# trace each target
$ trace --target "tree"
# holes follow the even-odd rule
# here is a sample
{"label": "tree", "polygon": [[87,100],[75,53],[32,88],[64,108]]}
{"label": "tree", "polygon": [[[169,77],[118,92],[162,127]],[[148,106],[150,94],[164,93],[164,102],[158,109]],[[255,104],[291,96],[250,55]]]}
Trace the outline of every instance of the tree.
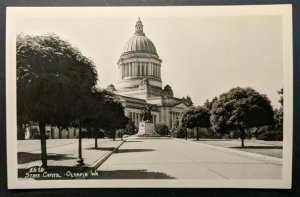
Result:
{"label": "tree", "polygon": [[227,132],[230,130],[238,130],[240,134],[241,146],[244,147],[245,130],[251,128],[265,125],[269,125],[273,123],[273,110],[269,100],[266,95],[261,94],[251,88],[242,88],[238,87],[232,89],[228,92],[221,94],[217,102],[213,105],[213,109],[211,111],[211,118],[210,118],[213,129],[218,132],[223,133]]}
{"label": "tree", "polygon": [[162,124],[155,124],[155,132],[160,135],[163,136],[168,135],[170,132],[168,126],[164,123],[160,123]]}
{"label": "tree", "polygon": [[279,109],[275,109],[274,112],[274,117],[275,129],[282,131],[283,131],[283,88],[276,92],[280,95],[280,98],[278,102],[279,102],[281,106],[280,107]]}
{"label": "tree", "polygon": [[102,98],[102,116],[99,118],[97,120],[100,128],[113,132],[113,138],[115,141],[116,130],[119,129],[124,129],[127,123],[129,118],[127,118],[125,114],[124,107],[121,102],[119,98],[112,92],[107,90],[101,90]]}
{"label": "tree", "polygon": [[80,118],[81,126],[92,129],[93,136],[95,139],[95,149],[99,148],[98,147],[98,141],[97,139],[99,130],[101,127],[103,122],[98,120],[103,119],[105,115],[104,112],[103,99],[103,95],[101,91],[95,88],[94,88],[87,97],[82,101],[76,105],[79,110],[78,113],[81,113]]}
{"label": "tree", "polygon": [[280,95],[280,98],[278,102],[282,105],[280,106],[283,107],[283,94],[284,92],[282,87],[279,91],[276,92]]}
{"label": "tree", "polygon": [[58,127],[67,128],[74,119],[74,114],[72,114],[72,108],[81,95],[85,95],[96,84],[97,78],[95,67],[93,62],[81,54],[81,52],[66,41],[53,34],[42,36],[32,36],[19,34],[17,37],[17,46],[16,50],[17,58],[17,92],[18,120],[18,124],[30,121],[37,122],[39,126],[41,142],[41,157],[43,167],[47,167],[46,138],[46,134],[45,129],[46,125],[54,125]]}
{"label": "tree", "polygon": [[193,105],[192,99],[187,95],[185,99],[185,97],[182,98],[183,103],[185,103],[188,107],[192,107]]}
{"label": "tree", "polygon": [[209,111],[213,108],[213,104],[217,101],[217,97],[214,98],[214,100],[213,98],[211,102],[207,99],[204,104],[203,107],[206,107]]}
{"label": "tree", "polygon": [[210,113],[208,109],[204,107],[199,106],[197,107],[191,107],[182,112],[181,119],[180,117],[180,122],[181,126],[187,128],[192,129],[196,128],[197,130],[197,140],[199,140],[199,128],[206,128],[210,127],[210,122],[209,117],[210,119]]}
{"label": "tree", "polygon": [[137,128],[132,120],[133,119],[129,119],[127,124],[126,125],[125,129],[124,130],[124,134],[131,135],[133,135],[137,133]]}

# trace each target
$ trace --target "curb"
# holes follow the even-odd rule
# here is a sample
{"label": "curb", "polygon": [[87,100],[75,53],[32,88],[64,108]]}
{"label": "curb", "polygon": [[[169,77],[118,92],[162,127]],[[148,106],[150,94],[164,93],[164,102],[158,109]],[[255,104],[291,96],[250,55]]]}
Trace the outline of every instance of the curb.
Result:
{"label": "curb", "polygon": [[[83,171],[82,173],[90,173],[90,172],[95,170],[101,166],[107,159],[121,147],[127,140],[123,140],[125,141],[121,141],[123,142],[121,143],[116,147],[115,148],[114,150],[108,152],[103,156],[101,157],[92,164],[89,166],[85,166],[89,169]],[[82,178],[77,178],[80,179],[85,179],[88,177],[84,177]]]}
{"label": "curb", "polygon": [[132,136],[127,139],[163,139],[161,140],[168,139],[172,139],[172,137],[165,136],[161,137],[160,136],[154,137],[139,136]]}
{"label": "curb", "polygon": [[212,145],[206,144],[200,142],[194,141],[185,140],[174,138],[172,139],[176,140],[181,141],[188,143],[198,144],[202,146],[204,146],[208,148],[225,152],[228,152],[236,154],[240,156],[249,157],[255,157],[255,159],[267,161],[267,162],[279,165],[282,165],[282,159],[280,158],[269,156],[259,154],[255,153],[248,152],[239,150],[234,150],[229,148]]}

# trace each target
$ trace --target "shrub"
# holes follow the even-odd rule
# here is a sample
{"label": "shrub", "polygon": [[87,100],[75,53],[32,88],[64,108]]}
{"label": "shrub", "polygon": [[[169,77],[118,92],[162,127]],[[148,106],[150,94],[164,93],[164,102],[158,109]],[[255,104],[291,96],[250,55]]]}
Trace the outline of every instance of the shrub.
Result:
{"label": "shrub", "polygon": [[17,127],[17,139],[20,140],[24,140],[25,138],[25,129],[22,127]]}
{"label": "shrub", "polygon": [[124,130],[123,128],[123,134],[132,135],[136,134],[137,132],[137,128],[134,123],[131,119],[129,119],[127,124],[125,128]]}
{"label": "shrub", "polygon": [[262,132],[261,133],[257,135],[257,139],[262,140],[269,140],[269,141],[273,140],[278,141],[282,141],[283,139],[283,132],[279,130],[271,130]]}
{"label": "shrub", "polygon": [[[199,138],[208,139],[213,139],[226,138],[230,138],[229,135],[230,134],[223,135],[220,133],[216,133],[218,132],[213,131],[213,129],[209,128],[200,128],[199,131]],[[188,137],[191,138],[196,138],[196,129],[195,129],[188,131]]]}
{"label": "shrub", "polygon": [[221,134],[218,133],[213,131],[213,130],[209,128],[207,129],[201,129],[199,133],[200,137],[200,138],[213,139],[217,139],[221,137]]}
{"label": "shrub", "polygon": [[38,133],[34,133],[32,136],[33,139],[40,139],[40,134]]}
{"label": "shrub", "polygon": [[169,135],[170,135],[170,133],[169,129],[167,125],[163,123],[159,124],[155,124],[155,132],[160,135],[162,136]]}
{"label": "shrub", "polygon": [[39,129],[35,127],[31,127],[30,130],[32,140],[33,139],[40,139],[40,136]]}
{"label": "shrub", "polygon": [[174,137],[179,138],[185,138],[186,132],[186,128],[180,127],[176,127],[178,128],[174,129]]}
{"label": "shrub", "polygon": [[156,133],[152,133],[150,134],[145,134],[142,136],[147,137],[159,137],[160,135]]}
{"label": "shrub", "polygon": [[[86,130],[83,130],[82,135],[81,133],[82,137],[83,138],[94,138],[95,133],[90,129]],[[101,130],[97,132],[97,138],[104,138],[105,136],[104,132]]]}

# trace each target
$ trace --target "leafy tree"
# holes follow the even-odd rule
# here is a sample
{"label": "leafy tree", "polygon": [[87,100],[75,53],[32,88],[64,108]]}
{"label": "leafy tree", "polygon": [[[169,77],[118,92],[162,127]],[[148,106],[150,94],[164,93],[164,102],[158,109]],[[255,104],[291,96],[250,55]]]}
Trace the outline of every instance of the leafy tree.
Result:
{"label": "leafy tree", "polygon": [[284,92],[282,87],[279,91],[276,92],[280,95],[280,98],[278,102],[282,105],[280,106],[283,107],[283,94]]}
{"label": "leafy tree", "polygon": [[113,135],[113,139],[115,140],[116,130],[119,129],[124,129],[127,123],[128,123],[128,119],[125,114],[124,108],[120,100],[113,92],[106,90],[101,90],[102,98],[102,113],[103,111],[101,118],[98,118],[97,122],[98,120],[99,127],[105,130],[111,131]]}
{"label": "leafy tree", "polygon": [[178,138],[186,138],[187,140],[187,129],[183,127],[178,127],[175,131],[175,136]]}
{"label": "leafy tree", "polygon": [[76,105],[79,110],[78,112],[81,113],[80,119],[81,123],[81,126],[92,129],[93,136],[95,139],[95,149],[99,148],[98,147],[98,139],[97,141],[99,131],[102,126],[102,121],[98,121],[104,118],[102,117],[105,116],[104,112],[103,99],[103,95],[101,91],[95,88],[91,91],[89,95],[86,95],[86,98],[82,101],[81,101]]}
{"label": "leafy tree", "polygon": [[161,123],[159,124],[155,124],[155,132],[161,136],[164,136],[169,134],[170,132],[168,127],[165,123]]}
{"label": "leafy tree", "polygon": [[230,130],[238,130],[240,133],[241,142],[241,146],[244,147],[245,130],[251,128],[265,125],[269,125],[273,123],[273,110],[269,100],[266,95],[263,95],[251,88],[242,88],[238,87],[232,89],[228,92],[221,94],[217,102],[213,105],[213,109],[211,111],[211,116],[210,120],[214,130],[218,132],[223,133],[227,132]]}
{"label": "leafy tree", "polygon": [[275,129],[282,131],[283,131],[283,88],[278,91],[277,91],[280,96],[280,97],[279,101],[278,101],[281,105],[279,109],[275,109],[274,112],[274,117]]}
{"label": "leafy tree", "polygon": [[18,120],[18,124],[22,124],[29,121],[37,122],[39,126],[41,142],[41,156],[43,166],[47,168],[46,138],[45,127],[47,124],[54,125],[58,127],[67,128],[74,119],[74,114],[72,114],[72,108],[81,95],[85,95],[96,83],[97,79],[97,75],[94,64],[91,60],[82,55],[80,51],[67,42],[52,34],[41,36],[32,36],[19,34],[17,37],[17,46],[16,50],[17,58],[17,92]]}
{"label": "leafy tree", "polygon": [[210,122],[209,117],[210,119],[210,113],[208,109],[204,107],[199,106],[197,107],[191,107],[182,112],[181,119],[180,117],[180,122],[181,126],[187,128],[192,129],[196,128],[197,130],[197,140],[199,140],[199,127],[202,128],[206,128],[210,127]]}
{"label": "leafy tree", "polygon": [[188,107],[192,107],[193,105],[193,103],[191,97],[190,97],[187,95],[186,99],[184,96],[182,99],[183,103],[185,103]]}
{"label": "leafy tree", "polygon": [[114,85],[112,84],[111,84],[107,86],[107,90],[112,91],[112,92],[116,91],[116,89]]}
{"label": "leafy tree", "polygon": [[213,105],[217,100],[217,97],[215,97],[211,102],[207,99],[204,104],[203,107],[205,107],[210,111],[212,109]]}
{"label": "leafy tree", "polygon": [[132,120],[133,119],[129,119],[127,124],[126,125],[125,129],[124,130],[124,134],[131,135],[133,135],[137,133],[137,128]]}

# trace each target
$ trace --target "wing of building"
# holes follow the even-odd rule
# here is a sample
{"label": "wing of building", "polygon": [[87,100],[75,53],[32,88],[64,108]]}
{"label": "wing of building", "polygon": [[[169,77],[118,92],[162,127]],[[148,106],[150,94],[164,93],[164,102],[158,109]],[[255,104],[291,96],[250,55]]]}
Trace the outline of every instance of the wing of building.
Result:
{"label": "wing of building", "polygon": [[108,89],[115,92],[119,96],[125,107],[126,114],[135,122],[136,126],[138,126],[141,119],[141,113],[145,106],[150,105],[154,123],[163,123],[167,124],[169,128],[172,128],[173,123],[182,111],[187,108],[181,99],[174,97],[172,89],[168,84],[162,89],[162,84],[161,71],[162,61],[158,55],[156,48],[152,41],[148,38],[146,36],[143,30],[143,24],[139,18],[135,26],[135,34],[129,39],[125,45],[125,48],[118,61],[118,70],[119,76],[117,86],[109,85]]}

